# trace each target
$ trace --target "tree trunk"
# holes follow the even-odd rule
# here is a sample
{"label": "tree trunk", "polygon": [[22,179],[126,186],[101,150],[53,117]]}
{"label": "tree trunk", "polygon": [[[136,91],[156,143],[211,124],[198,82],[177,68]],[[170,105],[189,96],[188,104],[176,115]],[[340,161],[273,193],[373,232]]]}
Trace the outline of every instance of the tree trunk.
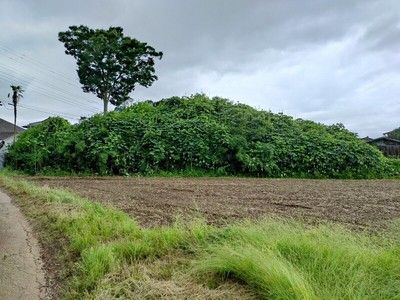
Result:
{"label": "tree trunk", "polygon": [[17,103],[14,101],[13,105],[14,103],[14,144],[16,140],[16,128],[17,112]]}
{"label": "tree trunk", "polygon": [[108,100],[109,102],[108,97],[106,94],[103,98],[104,109],[103,114],[104,112],[104,115],[108,113]]}

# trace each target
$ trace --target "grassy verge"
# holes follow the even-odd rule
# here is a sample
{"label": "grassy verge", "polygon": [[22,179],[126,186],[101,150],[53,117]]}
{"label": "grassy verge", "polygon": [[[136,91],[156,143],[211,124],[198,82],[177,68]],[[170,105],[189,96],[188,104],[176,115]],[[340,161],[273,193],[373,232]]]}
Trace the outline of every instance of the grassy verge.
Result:
{"label": "grassy verge", "polygon": [[58,278],[65,283],[60,297],[67,299],[158,299],[303,299],[400,299],[400,234],[397,225],[384,233],[373,235],[353,232],[336,225],[307,226],[299,222],[270,218],[255,222],[242,222],[219,228],[212,227],[197,219],[191,222],[176,221],[174,226],[148,229],[142,228],[125,214],[78,197],[72,193],[40,187],[0,174],[0,185],[12,194],[29,218],[40,231],[43,243],[57,249],[58,260],[64,267]]}

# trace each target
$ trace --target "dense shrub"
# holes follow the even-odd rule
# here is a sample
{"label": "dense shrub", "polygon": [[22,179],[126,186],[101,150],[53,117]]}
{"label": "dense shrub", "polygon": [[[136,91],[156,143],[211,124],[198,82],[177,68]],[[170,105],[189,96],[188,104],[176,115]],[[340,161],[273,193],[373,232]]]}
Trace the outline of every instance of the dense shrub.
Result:
{"label": "dense shrub", "polygon": [[19,134],[17,142],[12,145],[8,154],[5,162],[7,166],[18,170],[22,170],[31,173],[35,173],[45,169],[57,168],[65,163],[64,156],[65,154],[62,146],[65,140],[70,138],[72,127],[68,121],[60,117],[48,118],[45,122],[29,129]]}
{"label": "dense shrub", "polygon": [[390,158],[389,158],[385,160],[384,174],[387,174],[388,177],[399,178],[400,178],[400,159]]}
{"label": "dense shrub", "polygon": [[52,118],[40,125],[32,128],[21,134],[17,142],[10,149],[6,162],[12,168],[22,170],[31,174],[48,170],[78,173],[117,174],[136,173],[151,174],[163,171],[180,172],[187,170],[204,170],[213,174],[279,177],[356,178],[377,177],[398,172],[399,164],[394,162],[388,162],[377,149],[360,140],[340,124],[328,126],[305,120],[295,119],[286,115],[257,110],[249,106],[216,97],[211,99],[203,95],[199,94],[188,97],[173,97],[156,102],[148,101],[137,103],[106,115],[96,115],[73,126],[61,118]]}

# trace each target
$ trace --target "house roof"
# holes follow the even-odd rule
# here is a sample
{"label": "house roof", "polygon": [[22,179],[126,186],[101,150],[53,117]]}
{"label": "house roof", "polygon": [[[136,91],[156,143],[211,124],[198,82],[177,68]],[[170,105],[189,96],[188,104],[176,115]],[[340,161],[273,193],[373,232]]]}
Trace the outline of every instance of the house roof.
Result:
{"label": "house roof", "polygon": [[40,124],[48,120],[50,117],[44,120],[33,122],[23,126],[25,128],[29,128]]}
{"label": "house roof", "polygon": [[367,137],[361,138],[359,139],[366,141],[364,142],[369,142],[375,139],[368,137],[370,136],[365,136]]}
{"label": "house roof", "polygon": [[400,141],[398,140],[386,137],[378,137],[380,138],[373,139],[369,141],[366,142],[371,143],[379,141],[390,141],[400,145]]}
{"label": "house roof", "polygon": [[[0,140],[4,140],[14,135],[14,124],[9,122],[5,120],[0,118]],[[16,126],[16,132],[19,133],[25,130],[25,129],[18,126]]]}

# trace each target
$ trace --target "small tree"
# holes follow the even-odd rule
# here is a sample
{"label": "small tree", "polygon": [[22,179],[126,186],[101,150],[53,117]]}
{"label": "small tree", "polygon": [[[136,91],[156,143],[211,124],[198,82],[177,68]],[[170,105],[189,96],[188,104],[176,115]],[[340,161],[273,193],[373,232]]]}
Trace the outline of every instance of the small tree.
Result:
{"label": "small tree", "polygon": [[104,106],[104,113],[108,112],[108,103],[118,106],[129,98],[129,93],[135,89],[135,85],[139,84],[145,87],[151,86],[154,81],[158,79],[155,75],[154,62],[154,58],[162,59],[162,52],[158,52],[152,47],[135,39],[123,36],[123,29],[120,27],[111,27],[107,30],[101,29],[94,30],[82,25],[80,26],[70,26],[68,31],[59,33],[58,37],[59,41],[63,42],[66,49],[65,53],[71,55],[77,59],[78,70],[77,70],[80,82],[83,86],[83,91],[94,93],[98,97],[103,100]]}
{"label": "small tree", "polygon": [[[17,111],[17,107],[19,100],[19,99],[23,97],[22,94],[25,91],[23,90],[22,90],[21,86],[19,86],[11,85],[12,91],[12,99],[14,110],[14,143],[16,139],[16,129]],[[8,98],[10,95],[11,94],[8,94]]]}

